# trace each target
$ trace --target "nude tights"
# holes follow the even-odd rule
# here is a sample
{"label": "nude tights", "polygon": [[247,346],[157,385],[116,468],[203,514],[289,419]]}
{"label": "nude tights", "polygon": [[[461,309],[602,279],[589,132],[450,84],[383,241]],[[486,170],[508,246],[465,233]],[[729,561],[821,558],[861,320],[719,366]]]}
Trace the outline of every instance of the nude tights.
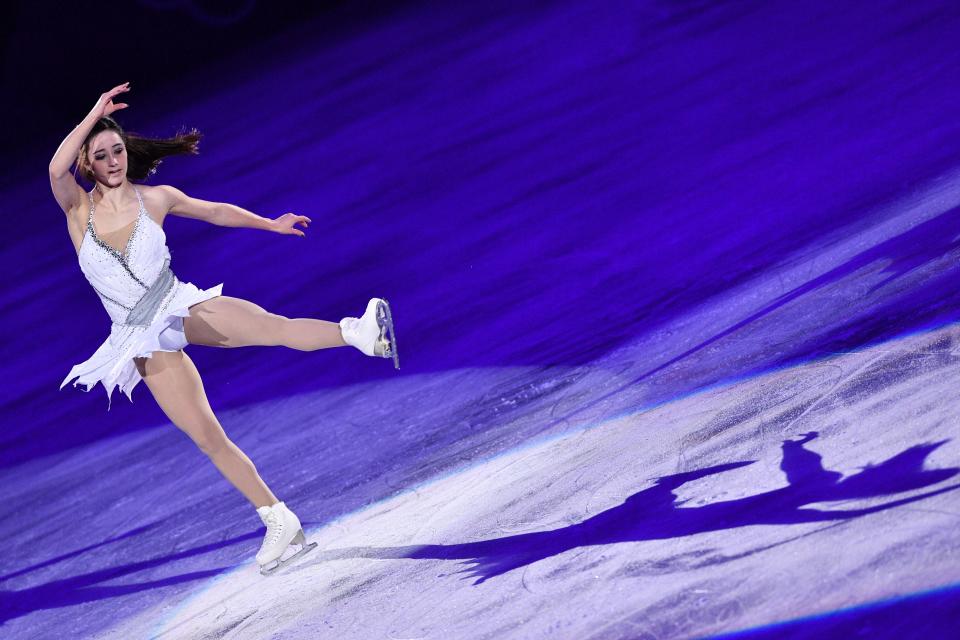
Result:
{"label": "nude tights", "polygon": [[[192,440],[217,468],[255,507],[270,506],[279,501],[262,479],[250,458],[229,439],[209,404],[200,375],[192,360],[183,350],[169,352],[156,350],[150,358],[135,358],[135,364],[146,385],[167,417]],[[191,307],[191,316],[184,319],[184,331],[189,344],[220,347],[261,346],[286,346],[297,350],[308,351],[345,345],[337,323],[307,318],[290,319],[267,311],[255,304],[238,298],[220,296]]]}

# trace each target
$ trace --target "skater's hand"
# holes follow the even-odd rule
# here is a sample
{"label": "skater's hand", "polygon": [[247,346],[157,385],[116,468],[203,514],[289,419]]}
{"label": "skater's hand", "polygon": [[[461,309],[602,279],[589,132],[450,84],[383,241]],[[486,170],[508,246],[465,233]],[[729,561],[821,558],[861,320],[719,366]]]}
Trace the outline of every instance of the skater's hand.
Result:
{"label": "skater's hand", "polygon": [[90,113],[97,119],[111,115],[114,111],[126,108],[130,105],[124,103],[114,103],[113,98],[119,94],[130,90],[129,81],[112,89],[102,94]]}
{"label": "skater's hand", "polygon": [[301,224],[305,229],[312,220],[308,217],[291,213],[285,213],[285,214],[273,220],[273,230],[278,233],[285,234],[294,234],[305,238],[305,232],[295,228],[295,225]]}

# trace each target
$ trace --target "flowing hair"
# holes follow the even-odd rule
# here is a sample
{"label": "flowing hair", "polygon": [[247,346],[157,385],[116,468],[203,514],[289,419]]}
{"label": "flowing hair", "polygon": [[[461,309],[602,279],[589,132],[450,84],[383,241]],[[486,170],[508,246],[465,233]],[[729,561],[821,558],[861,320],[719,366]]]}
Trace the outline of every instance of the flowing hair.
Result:
{"label": "flowing hair", "polygon": [[187,132],[182,130],[171,138],[148,138],[132,132],[125,132],[119,124],[108,115],[98,120],[84,141],[78,154],[74,176],[79,169],[84,178],[92,182],[96,180],[86,160],[86,156],[90,141],[99,133],[106,130],[115,130],[124,142],[128,157],[127,178],[131,180],[142,181],[154,173],[164,157],[185,154],[197,154],[199,141],[203,135],[195,128]]}

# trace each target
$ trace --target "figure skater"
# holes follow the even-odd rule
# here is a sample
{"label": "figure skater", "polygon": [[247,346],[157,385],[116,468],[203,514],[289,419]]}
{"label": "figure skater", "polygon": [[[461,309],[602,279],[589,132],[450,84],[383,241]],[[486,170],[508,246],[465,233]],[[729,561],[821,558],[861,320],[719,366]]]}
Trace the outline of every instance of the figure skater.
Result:
{"label": "figure skater", "polygon": [[[370,356],[392,358],[399,369],[391,312],[386,299],[371,298],[361,318],[347,317],[338,323],[306,318],[291,319],[272,313],[249,301],[221,295],[222,284],[205,290],[178,279],[170,269],[170,255],[162,225],[168,213],[226,226],[254,228],[303,237],[311,218],[288,213],[271,220],[230,204],[209,202],[190,197],[172,186],[138,184],[152,174],[165,156],[197,152],[200,134],[195,130],[166,139],[152,139],[125,132],[110,116],[113,112],[129,106],[112,100],[131,89],[128,82],[103,93],[87,116],[61,143],[49,165],[52,192],[64,213],[81,270],[95,290],[112,321],[110,335],[88,360],[73,367],[60,388],[72,379],[90,389],[101,381],[107,393],[109,411],[113,389],[118,386],[132,402],[132,391],[142,378],[166,416],[191,438],[221,472],[254,505],[267,530],[256,560],[266,576],[314,547],[315,543],[307,544],[299,519],[264,483],[252,462],[227,436],[208,403],[199,373],[184,349],[188,344],[224,347],[280,345],[304,351],[350,345]],[[76,181],[77,170],[95,186],[88,194]],[[288,548],[295,554],[282,559]]]}

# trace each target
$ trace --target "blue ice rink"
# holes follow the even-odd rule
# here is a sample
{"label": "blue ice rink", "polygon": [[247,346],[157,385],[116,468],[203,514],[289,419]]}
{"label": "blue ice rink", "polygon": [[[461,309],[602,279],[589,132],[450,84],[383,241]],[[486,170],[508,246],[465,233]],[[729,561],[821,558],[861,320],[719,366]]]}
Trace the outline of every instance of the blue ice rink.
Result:
{"label": "blue ice rink", "polygon": [[403,369],[347,349],[304,353],[279,347],[189,348],[217,417],[276,494],[297,512],[318,549],[277,576],[261,577],[253,560],[264,531],[253,509],[184,434],[166,420],[143,383],[108,409],[104,390],[57,387],[72,365],[87,358],[109,332],[109,319],[82,274],[42,168],[56,148],[44,149],[3,194],[9,216],[26,216],[2,243],[3,379],[0,486],[0,633],[3,638],[327,638],[702,638],[947,637],[960,621],[960,449],[956,382],[960,377],[960,48],[960,7],[948,2],[648,2],[410,3],[335,39],[319,39],[307,22],[278,39],[203,65],[162,87],[134,86],[117,118],[129,130],[163,136],[186,124],[205,133],[199,157],[167,159],[149,184],[172,184],[194,197],[237,204],[269,218],[290,211],[313,218],[305,239],[168,217],[164,226],[178,277],[290,317],[338,318],[359,314],[372,294],[391,300]]}

